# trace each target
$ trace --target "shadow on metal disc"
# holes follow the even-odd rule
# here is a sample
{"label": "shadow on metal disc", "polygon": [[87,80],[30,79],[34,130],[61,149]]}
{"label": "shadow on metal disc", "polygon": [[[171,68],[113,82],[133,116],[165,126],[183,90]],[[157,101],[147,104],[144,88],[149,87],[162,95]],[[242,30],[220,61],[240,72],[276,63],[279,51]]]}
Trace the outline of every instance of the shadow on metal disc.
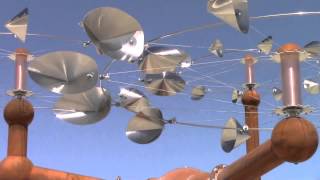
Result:
{"label": "shadow on metal disc", "polygon": [[137,89],[133,88],[120,88],[120,92],[119,94],[120,100],[119,102],[120,106],[130,111],[137,113],[145,109],[150,108],[150,106],[149,102],[147,98],[142,92]]}
{"label": "shadow on metal disc", "polygon": [[171,72],[175,72],[178,65],[191,60],[190,56],[185,52],[179,49],[173,47],[159,46],[152,46],[147,48],[144,52],[143,58],[142,59],[139,64],[139,68],[145,72],[143,73],[150,74],[158,74],[166,71]]}
{"label": "shadow on metal disc", "polygon": [[319,83],[316,82],[316,81],[309,79],[307,79],[303,81],[303,85],[305,90],[310,94],[316,95],[314,94],[319,94],[320,90],[320,86]]}
{"label": "shadow on metal disc", "polygon": [[232,103],[237,103],[242,96],[243,94],[243,92],[239,90],[235,89],[234,89],[232,93],[232,101],[231,99]]}
{"label": "shadow on metal disc", "polygon": [[169,96],[176,95],[176,93],[183,91],[185,87],[185,82],[180,76],[175,73],[169,72],[162,72],[164,73],[156,74],[146,74],[144,79],[144,83],[147,90],[156,95],[163,96]]}
{"label": "shadow on metal disc", "polygon": [[272,94],[274,98],[276,101],[280,101],[282,98],[282,90],[276,87],[273,87],[272,90]]}
{"label": "shadow on metal disc", "polygon": [[98,52],[102,54],[110,56],[114,59],[121,60],[133,61],[137,59],[143,53],[144,47],[144,34],[142,28],[137,20],[131,16],[124,12],[118,9],[109,7],[101,7],[92,10],[87,13],[83,21],[83,25],[86,32],[89,37],[96,47]]}
{"label": "shadow on metal disc", "polygon": [[70,94],[62,96],[55,105],[53,110],[57,118],[70,123],[75,124],[83,125],[95,123],[101,120],[106,117],[109,112],[111,108],[111,97],[108,91],[99,87],[95,87],[85,92],[76,94]]}
{"label": "shadow on metal disc", "polygon": [[320,41],[313,41],[309,43],[304,46],[304,50],[308,52],[311,57],[316,57],[320,55]]}
{"label": "shadow on metal disc", "polygon": [[273,43],[272,36],[268,36],[268,37],[261,41],[257,46],[259,50],[259,51],[267,55],[270,54],[270,53],[272,49]]}
{"label": "shadow on metal disc", "polygon": [[247,132],[243,131],[243,128],[236,119],[232,118],[230,118],[225,125],[225,129],[223,129],[222,133],[221,142],[221,146],[224,151],[227,152],[227,153],[232,151],[232,150],[248,140],[250,137]]}
{"label": "shadow on metal disc", "polygon": [[192,89],[192,94],[191,99],[194,100],[199,100],[203,98],[206,93],[206,88],[203,86],[200,85],[195,87]]}
{"label": "shadow on metal disc", "polygon": [[149,109],[145,109],[142,111],[136,114],[130,121],[126,132],[126,136],[132,141],[139,144],[147,144],[152,142],[158,138],[161,134],[164,127],[164,123],[161,111],[159,109],[151,108]]}
{"label": "shadow on metal disc", "polygon": [[209,0],[208,3],[208,11],[229,25],[242,32],[243,33],[248,33],[249,27],[248,5],[248,2],[245,0]]}
{"label": "shadow on metal disc", "polygon": [[36,83],[45,88],[53,92],[61,94],[70,94],[83,92],[92,88],[96,85],[98,78],[98,71],[97,66],[94,60],[90,57],[86,55],[77,52],[67,51],[58,51],[43,55],[37,58],[30,63],[28,67],[28,71],[31,77]]}
{"label": "shadow on metal disc", "polygon": [[28,16],[29,18],[28,8],[26,8],[21,11],[21,12],[11,19],[5,24],[5,26],[9,31],[13,33],[15,37],[16,37],[21,41],[24,43],[26,40],[28,25]]}

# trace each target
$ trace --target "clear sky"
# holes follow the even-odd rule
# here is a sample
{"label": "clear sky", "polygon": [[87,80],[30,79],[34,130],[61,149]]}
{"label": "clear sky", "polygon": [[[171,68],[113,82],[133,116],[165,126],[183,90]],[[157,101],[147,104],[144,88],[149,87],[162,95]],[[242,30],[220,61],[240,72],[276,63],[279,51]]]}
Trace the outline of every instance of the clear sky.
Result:
{"label": "clear sky", "polygon": [[[28,155],[35,165],[113,180],[119,175],[125,180],[141,180],[150,177],[158,177],[175,168],[188,166],[200,169],[204,171],[210,171],[217,165],[222,163],[229,164],[245,154],[245,146],[241,147],[228,154],[224,153],[220,147],[220,139],[221,131],[213,129],[203,129],[175,126],[167,126],[158,140],[148,145],[141,145],[135,144],[128,140],[125,135],[127,124],[134,114],[118,107],[113,107],[109,115],[101,122],[87,126],[76,126],[56,119],[50,108],[58,97],[45,98],[40,96],[57,96],[43,89],[29,80],[29,89],[39,94],[29,99],[36,108],[35,118],[29,129],[29,138]],[[141,24],[144,30],[146,40],[171,32],[190,27],[220,21],[206,11],[207,0],[53,0],[2,0],[0,10],[0,22],[3,24],[22,9],[28,6],[30,13],[29,33],[35,33],[56,35],[78,40],[88,40],[85,31],[78,25],[88,10],[100,7],[107,6],[119,8],[136,18]],[[183,93],[172,97],[157,97],[141,88],[149,98],[152,104],[162,110],[165,118],[175,117],[182,121],[219,125],[223,125],[228,118],[234,117],[243,122],[243,105],[230,103],[232,87],[240,88],[245,78],[243,67],[237,59],[243,57],[244,53],[227,54],[223,59],[211,58],[194,61],[203,64],[190,67],[202,74],[207,74],[228,84],[229,87],[216,87],[222,85],[209,79],[190,82]],[[295,42],[302,46],[313,40],[319,40],[320,16],[306,16],[302,17],[288,17],[276,18],[251,22],[250,32],[245,35],[240,33],[228,26],[188,33],[161,41],[163,43],[190,45],[194,47],[185,49],[193,59],[208,54],[207,49],[213,40],[220,39],[227,48],[245,49],[256,48],[257,43],[269,35],[273,36],[275,43],[274,51],[281,45],[288,42]],[[260,108],[260,121],[261,127],[272,127],[282,118],[272,115],[272,109],[282,104],[272,99],[271,90],[272,86],[280,86],[280,66],[263,56],[256,66],[257,81],[262,84],[258,90],[263,98]],[[0,36],[0,48],[12,51],[19,47],[25,47],[38,56],[45,53],[58,50],[73,50],[87,54],[97,60],[100,70],[110,61],[109,57],[97,55],[94,46],[83,48],[79,43],[36,37],[28,37],[26,44],[22,44],[11,36]],[[320,1],[314,0],[251,0],[249,4],[249,16],[255,16],[300,11],[320,11]],[[295,180],[316,180],[320,179],[318,168],[320,161],[319,150],[311,159],[306,162],[296,165],[286,163],[265,175],[264,180],[286,179]],[[10,98],[5,95],[5,91],[12,88],[14,78],[13,73],[14,63],[7,58],[2,57],[0,63],[1,69],[0,88],[2,93],[1,97],[1,109]],[[189,95],[192,87],[199,84],[206,85],[211,90],[202,101],[192,101]],[[140,73],[111,74],[111,80],[142,85],[138,80]],[[301,67],[303,77],[318,77],[319,66],[313,60],[309,64],[303,63]],[[0,122],[0,156],[4,157],[6,152],[7,132],[7,124]],[[114,73],[138,69],[136,65],[124,62],[115,62],[110,71]],[[104,81],[103,86],[111,92],[115,99],[120,87],[127,87],[123,85]],[[311,105],[318,109],[318,96],[312,96],[303,92],[303,103]],[[188,82],[202,76],[198,74],[184,69],[181,76]],[[319,114],[316,112],[306,118],[318,125]],[[261,132],[261,143],[270,138],[271,132]],[[231,60],[224,63],[214,64],[206,63],[224,60]],[[8,32],[2,25],[0,31]]]}

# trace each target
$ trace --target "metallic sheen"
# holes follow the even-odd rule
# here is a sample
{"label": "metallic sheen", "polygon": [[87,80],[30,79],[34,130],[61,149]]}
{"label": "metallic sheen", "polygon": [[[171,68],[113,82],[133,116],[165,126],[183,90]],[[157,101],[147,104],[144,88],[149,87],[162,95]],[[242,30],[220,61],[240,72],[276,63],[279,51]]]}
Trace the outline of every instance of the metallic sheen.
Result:
{"label": "metallic sheen", "polygon": [[137,89],[133,88],[120,88],[120,92],[119,94],[120,100],[119,102],[120,106],[130,111],[137,113],[143,110],[143,109],[150,108],[149,100],[147,98],[142,92]]}
{"label": "metallic sheen", "polygon": [[88,12],[84,18],[83,23],[84,28],[87,34],[96,47],[98,52],[101,54],[108,55],[114,59],[121,60],[133,61],[137,59],[143,52],[144,48],[144,34],[141,26],[137,20],[125,12],[115,8],[107,7],[101,7],[92,10]]}
{"label": "metallic sheen", "polygon": [[111,108],[111,97],[107,90],[99,87],[95,87],[85,92],[77,94],[70,94],[62,96],[55,105],[53,110],[57,118],[70,123],[74,124],[78,124],[82,125],[95,123],[101,120],[108,115]]}
{"label": "metallic sheen", "polygon": [[14,36],[18,38],[18,39],[24,43],[26,40],[28,25],[28,19],[29,17],[28,8],[25,8],[18,14],[6,23],[5,26],[8,30],[14,34]]}
{"label": "metallic sheen", "polygon": [[194,100],[199,100],[203,98],[205,96],[206,92],[206,87],[200,85],[195,87],[192,89],[192,94],[191,99]]}
{"label": "metallic sheen", "polygon": [[86,55],[77,52],[67,51],[59,51],[55,52],[52,52],[41,56],[32,61],[29,65],[28,70],[30,76],[36,83],[45,88],[53,92],[61,94],[67,94],[78,93],[83,92],[92,88],[96,85],[98,78],[98,69],[96,64],[94,60],[90,57]]}

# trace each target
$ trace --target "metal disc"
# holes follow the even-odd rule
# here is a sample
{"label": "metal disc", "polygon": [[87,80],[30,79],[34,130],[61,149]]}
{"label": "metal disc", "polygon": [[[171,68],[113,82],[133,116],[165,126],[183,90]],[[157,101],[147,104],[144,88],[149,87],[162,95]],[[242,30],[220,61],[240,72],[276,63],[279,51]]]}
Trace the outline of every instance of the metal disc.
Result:
{"label": "metal disc", "polygon": [[146,49],[142,59],[139,64],[139,68],[145,72],[143,73],[150,74],[158,74],[166,71],[171,72],[175,72],[178,65],[183,63],[184,62],[188,63],[192,61],[189,55],[185,52],[179,49],[173,47],[159,46],[151,46]]}
{"label": "metal disc", "polygon": [[232,93],[232,101],[233,103],[237,103],[238,101],[241,97],[243,93],[242,91],[235,89],[234,89]]}
{"label": "metal disc", "polygon": [[31,77],[36,83],[45,88],[53,92],[65,94],[80,93],[92,88],[96,85],[98,78],[98,69],[96,64],[94,60],[90,57],[86,55],[77,52],[67,51],[58,51],[43,55],[37,58],[30,63],[28,67],[28,71]]}
{"label": "metal disc", "polygon": [[206,93],[206,88],[203,86],[200,85],[195,87],[192,89],[192,94],[191,99],[194,100],[199,100],[203,98]]}
{"label": "metal disc", "polygon": [[222,149],[226,152],[231,152],[232,150],[248,140],[250,137],[247,132],[242,131],[242,127],[239,122],[235,119],[234,118],[230,118],[225,125],[225,129],[222,131],[221,144]]}
{"label": "metal disc", "polygon": [[248,8],[248,4],[247,0],[209,0],[208,3],[208,11],[229,25],[240,31],[244,33],[247,33],[249,29],[249,23]]}
{"label": "metal disc", "polygon": [[15,35],[18,39],[24,43],[26,40],[28,25],[28,16],[29,18],[28,8],[26,8],[24,9],[14,17],[8,21],[5,25],[6,28]]}
{"label": "metal disc", "polygon": [[158,138],[161,134],[165,123],[164,123],[161,111],[158,109],[152,108],[148,108],[150,109],[145,109],[138,113],[130,120],[126,133],[126,136],[132,141],[139,144],[147,144],[152,142]]}
{"label": "metal disc", "polygon": [[258,47],[259,51],[267,55],[271,52],[273,44],[272,36],[269,36],[263,40],[259,43],[257,47]]}
{"label": "metal disc", "polygon": [[320,55],[320,41],[313,41],[309,43],[304,46],[304,50],[308,52],[309,53],[311,57],[315,57]]}
{"label": "metal disc", "polygon": [[106,117],[109,112],[111,108],[111,97],[108,91],[99,87],[95,87],[85,92],[76,94],[70,94],[62,96],[55,105],[53,110],[57,118],[70,123],[75,124],[83,125],[95,123],[101,120]]}
{"label": "metal disc", "polygon": [[120,92],[119,94],[120,100],[119,102],[121,107],[122,107],[130,111],[137,113],[143,110],[143,109],[150,108],[150,105],[148,100],[146,96],[140,91],[134,88],[120,88]]}
{"label": "metal disc", "polygon": [[169,72],[162,72],[164,73],[156,74],[146,74],[144,80],[145,87],[152,93],[156,95],[163,96],[170,96],[174,95],[178,92],[179,92],[183,91],[185,86],[185,82],[180,76],[175,73]]}
{"label": "metal disc", "polygon": [[276,87],[273,87],[272,90],[272,94],[274,98],[276,101],[280,101],[282,98],[282,90]]}
{"label": "metal disc", "polygon": [[220,40],[217,40],[213,42],[209,49],[210,52],[219,57],[223,57],[224,53],[224,50],[223,45]]}
{"label": "metal disc", "polygon": [[320,87],[319,83],[316,82],[312,80],[308,79],[304,80],[303,83],[304,88],[308,93],[313,94],[319,94],[320,92]]}
{"label": "metal disc", "polygon": [[96,47],[98,52],[102,54],[110,56],[114,59],[121,60],[125,60],[132,61],[137,59],[143,53],[144,47],[144,34],[142,28],[137,20],[125,12],[115,8],[107,7],[101,7],[92,10],[88,12],[83,21],[83,25],[86,32],[89,37]]}

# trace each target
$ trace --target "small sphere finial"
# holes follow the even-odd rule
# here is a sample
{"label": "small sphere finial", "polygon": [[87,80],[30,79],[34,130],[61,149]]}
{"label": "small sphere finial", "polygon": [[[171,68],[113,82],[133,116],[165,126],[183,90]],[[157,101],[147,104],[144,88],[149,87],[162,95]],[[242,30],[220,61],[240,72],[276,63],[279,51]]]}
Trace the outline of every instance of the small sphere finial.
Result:
{"label": "small sphere finial", "polygon": [[260,103],[260,96],[257,91],[256,92],[253,88],[252,90],[246,90],[243,95],[242,98],[242,104],[248,106],[258,106]]}
{"label": "small sphere finial", "polygon": [[30,102],[23,98],[18,98],[11,100],[6,106],[4,110],[4,117],[6,121],[9,125],[18,124],[22,125],[27,127],[32,121],[34,116],[34,110],[32,105]]}
{"label": "small sphere finial", "polygon": [[296,163],[304,161],[310,158],[315,152],[318,146],[318,136],[317,131],[313,124],[309,121],[308,121],[303,118],[299,117],[289,117],[279,122],[274,129],[272,133],[272,137],[271,139],[273,152],[280,158],[284,160],[289,162]]}

